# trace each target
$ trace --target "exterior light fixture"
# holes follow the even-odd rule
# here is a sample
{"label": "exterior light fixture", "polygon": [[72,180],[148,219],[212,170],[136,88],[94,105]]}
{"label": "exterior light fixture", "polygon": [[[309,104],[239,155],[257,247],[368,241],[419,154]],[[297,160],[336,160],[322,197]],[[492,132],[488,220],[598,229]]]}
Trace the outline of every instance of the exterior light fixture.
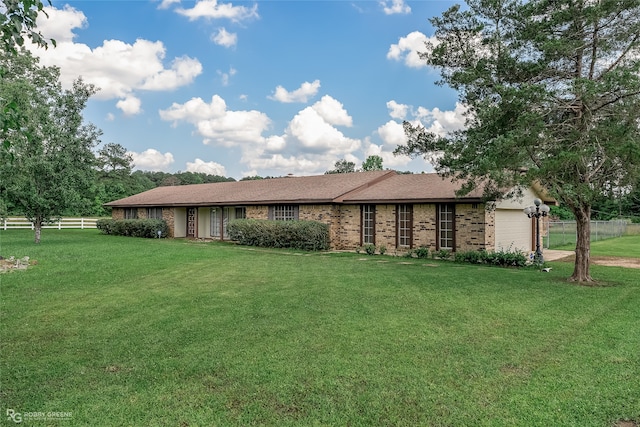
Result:
{"label": "exterior light fixture", "polygon": [[537,197],[534,201],[534,205],[524,208],[524,213],[530,218],[536,218],[536,248],[534,258],[534,262],[539,265],[542,265],[544,262],[540,241],[540,217],[544,217],[548,215],[550,208],[548,205],[542,203],[542,201]]}

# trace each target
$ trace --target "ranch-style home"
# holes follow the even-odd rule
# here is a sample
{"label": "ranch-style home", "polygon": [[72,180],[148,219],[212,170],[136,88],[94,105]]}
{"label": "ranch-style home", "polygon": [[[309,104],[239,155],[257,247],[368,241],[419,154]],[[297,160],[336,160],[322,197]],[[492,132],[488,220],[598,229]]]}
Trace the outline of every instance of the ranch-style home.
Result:
{"label": "ranch-style home", "polygon": [[282,220],[311,220],[325,223],[329,226],[331,248],[341,250],[350,250],[367,244],[384,245],[391,254],[425,246],[435,250],[445,249],[453,251],[486,250],[521,250],[527,252],[535,248],[535,223],[523,213],[523,208],[530,205],[534,198],[542,198],[546,203],[553,202],[532,188],[525,190],[522,200],[506,200],[491,204],[493,208],[487,209],[479,191],[457,198],[455,192],[460,186],[435,174],[399,174],[394,171],[374,171],[343,174],[334,174],[161,187],[108,203],[114,219],[152,218],[164,219],[169,226],[171,237],[177,237],[228,240],[227,225],[229,221],[239,218]]}

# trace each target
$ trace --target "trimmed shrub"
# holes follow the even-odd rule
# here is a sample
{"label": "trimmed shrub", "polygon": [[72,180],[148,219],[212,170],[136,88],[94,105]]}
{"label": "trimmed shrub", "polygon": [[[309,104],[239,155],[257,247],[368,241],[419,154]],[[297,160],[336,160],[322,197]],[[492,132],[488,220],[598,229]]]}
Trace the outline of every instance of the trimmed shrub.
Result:
{"label": "trimmed shrub", "polygon": [[454,256],[454,261],[461,263],[481,264],[487,261],[487,251],[467,251],[465,252],[456,252]]}
{"label": "trimmed shrub", "polygon": [[96,226],[104,234],[148,238],[158,238],[158,231],[162,232],[160,237],[164,238],[168,237],[169,232],[169,228],[164,220],[156,219],[133,219],[123,220],[101,219],[96,222]]}
{"label": "trimmed shrub", "polygon": [[329,246],[329,228],[327,224],[314,221],[282,221],[247,219],[238,219],[230,222],[228,226],[229,238],[243,245],[278,248],[290,248],[309,251],[320,250],[327,250]]}
{"label": "trimmed shrub", "polygon": [[450,259],[452,255],[452,251],[451,251],[447,249],[442,249],[435,251],[432,253],[432,257],[435,259],[448,260]]}
{"label": "trimmed shrub", "polygon": [[422,259],[427,259],[429,256],[429,247],[427,246],[421,246],[418,248],[416,248],[414,252],[417,258]]}
{"label": "trimmed shrub", "polygon": [[506,267],[523,267],[527,265],[527,258],[523,253],[509,250],[503,250],[496,252],[489,252],[482,250],[478,251],[456,252],[454,258],[456,262],[478,264],[485,264]]}
{"label": "trimmed shrub", "polygon": [[374,255],[376,251],[376,246],[372,244],[366,244],[364,247],[365,252],[369,255]]}

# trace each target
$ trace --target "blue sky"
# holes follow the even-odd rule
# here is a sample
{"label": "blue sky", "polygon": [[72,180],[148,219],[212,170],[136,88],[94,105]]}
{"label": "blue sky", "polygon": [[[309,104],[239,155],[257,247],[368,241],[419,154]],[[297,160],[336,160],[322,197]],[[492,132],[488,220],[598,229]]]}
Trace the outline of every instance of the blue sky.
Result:
{"label": "blue sky", "polygon": [[68,87],[78,76],[100,88],[85,110],[85,118],[103,130],[102,143],[119,143],[132,153],[136,169],[147,170],[203,172],[233,177],[323,174],[340,159],[352,160],[358,168],[368,155],[381,155],[385,167],[416,172],[433,170],[425,160],[392,156],[393,149],[404,140],[402,120],[417,121],[434,131],[443,132],[462,127],[464,110],[450,89],[437,86],[438,74],[425,66],[416,53],[433,34],[428,19],[441,13],[455,3],[447,1],[267,1],[243,2],[159,0],[54,2],[47,10],[50,19],[40,18],[37,24],[44,36],[56,39],[57,48],[32,49],[44,65],[60,66],[63,84]]}

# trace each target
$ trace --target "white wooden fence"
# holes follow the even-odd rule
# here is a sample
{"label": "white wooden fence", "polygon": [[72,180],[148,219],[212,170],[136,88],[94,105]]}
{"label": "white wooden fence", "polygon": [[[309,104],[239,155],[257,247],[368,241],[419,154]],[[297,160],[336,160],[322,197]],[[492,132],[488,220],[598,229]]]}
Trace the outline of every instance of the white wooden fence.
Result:
{"label": "white wooden fence", "polygon": [[[42,228],[51,229],[85,229],[96,228],[96,223],[100,218],[70,218],[62,218],[59,220],[51,223],[47,223],[42,226]],[[1,226],[0,228],[4,230],[11,229],[34,229],[34,224],[24,218],[13,217],[0,220]]]}

